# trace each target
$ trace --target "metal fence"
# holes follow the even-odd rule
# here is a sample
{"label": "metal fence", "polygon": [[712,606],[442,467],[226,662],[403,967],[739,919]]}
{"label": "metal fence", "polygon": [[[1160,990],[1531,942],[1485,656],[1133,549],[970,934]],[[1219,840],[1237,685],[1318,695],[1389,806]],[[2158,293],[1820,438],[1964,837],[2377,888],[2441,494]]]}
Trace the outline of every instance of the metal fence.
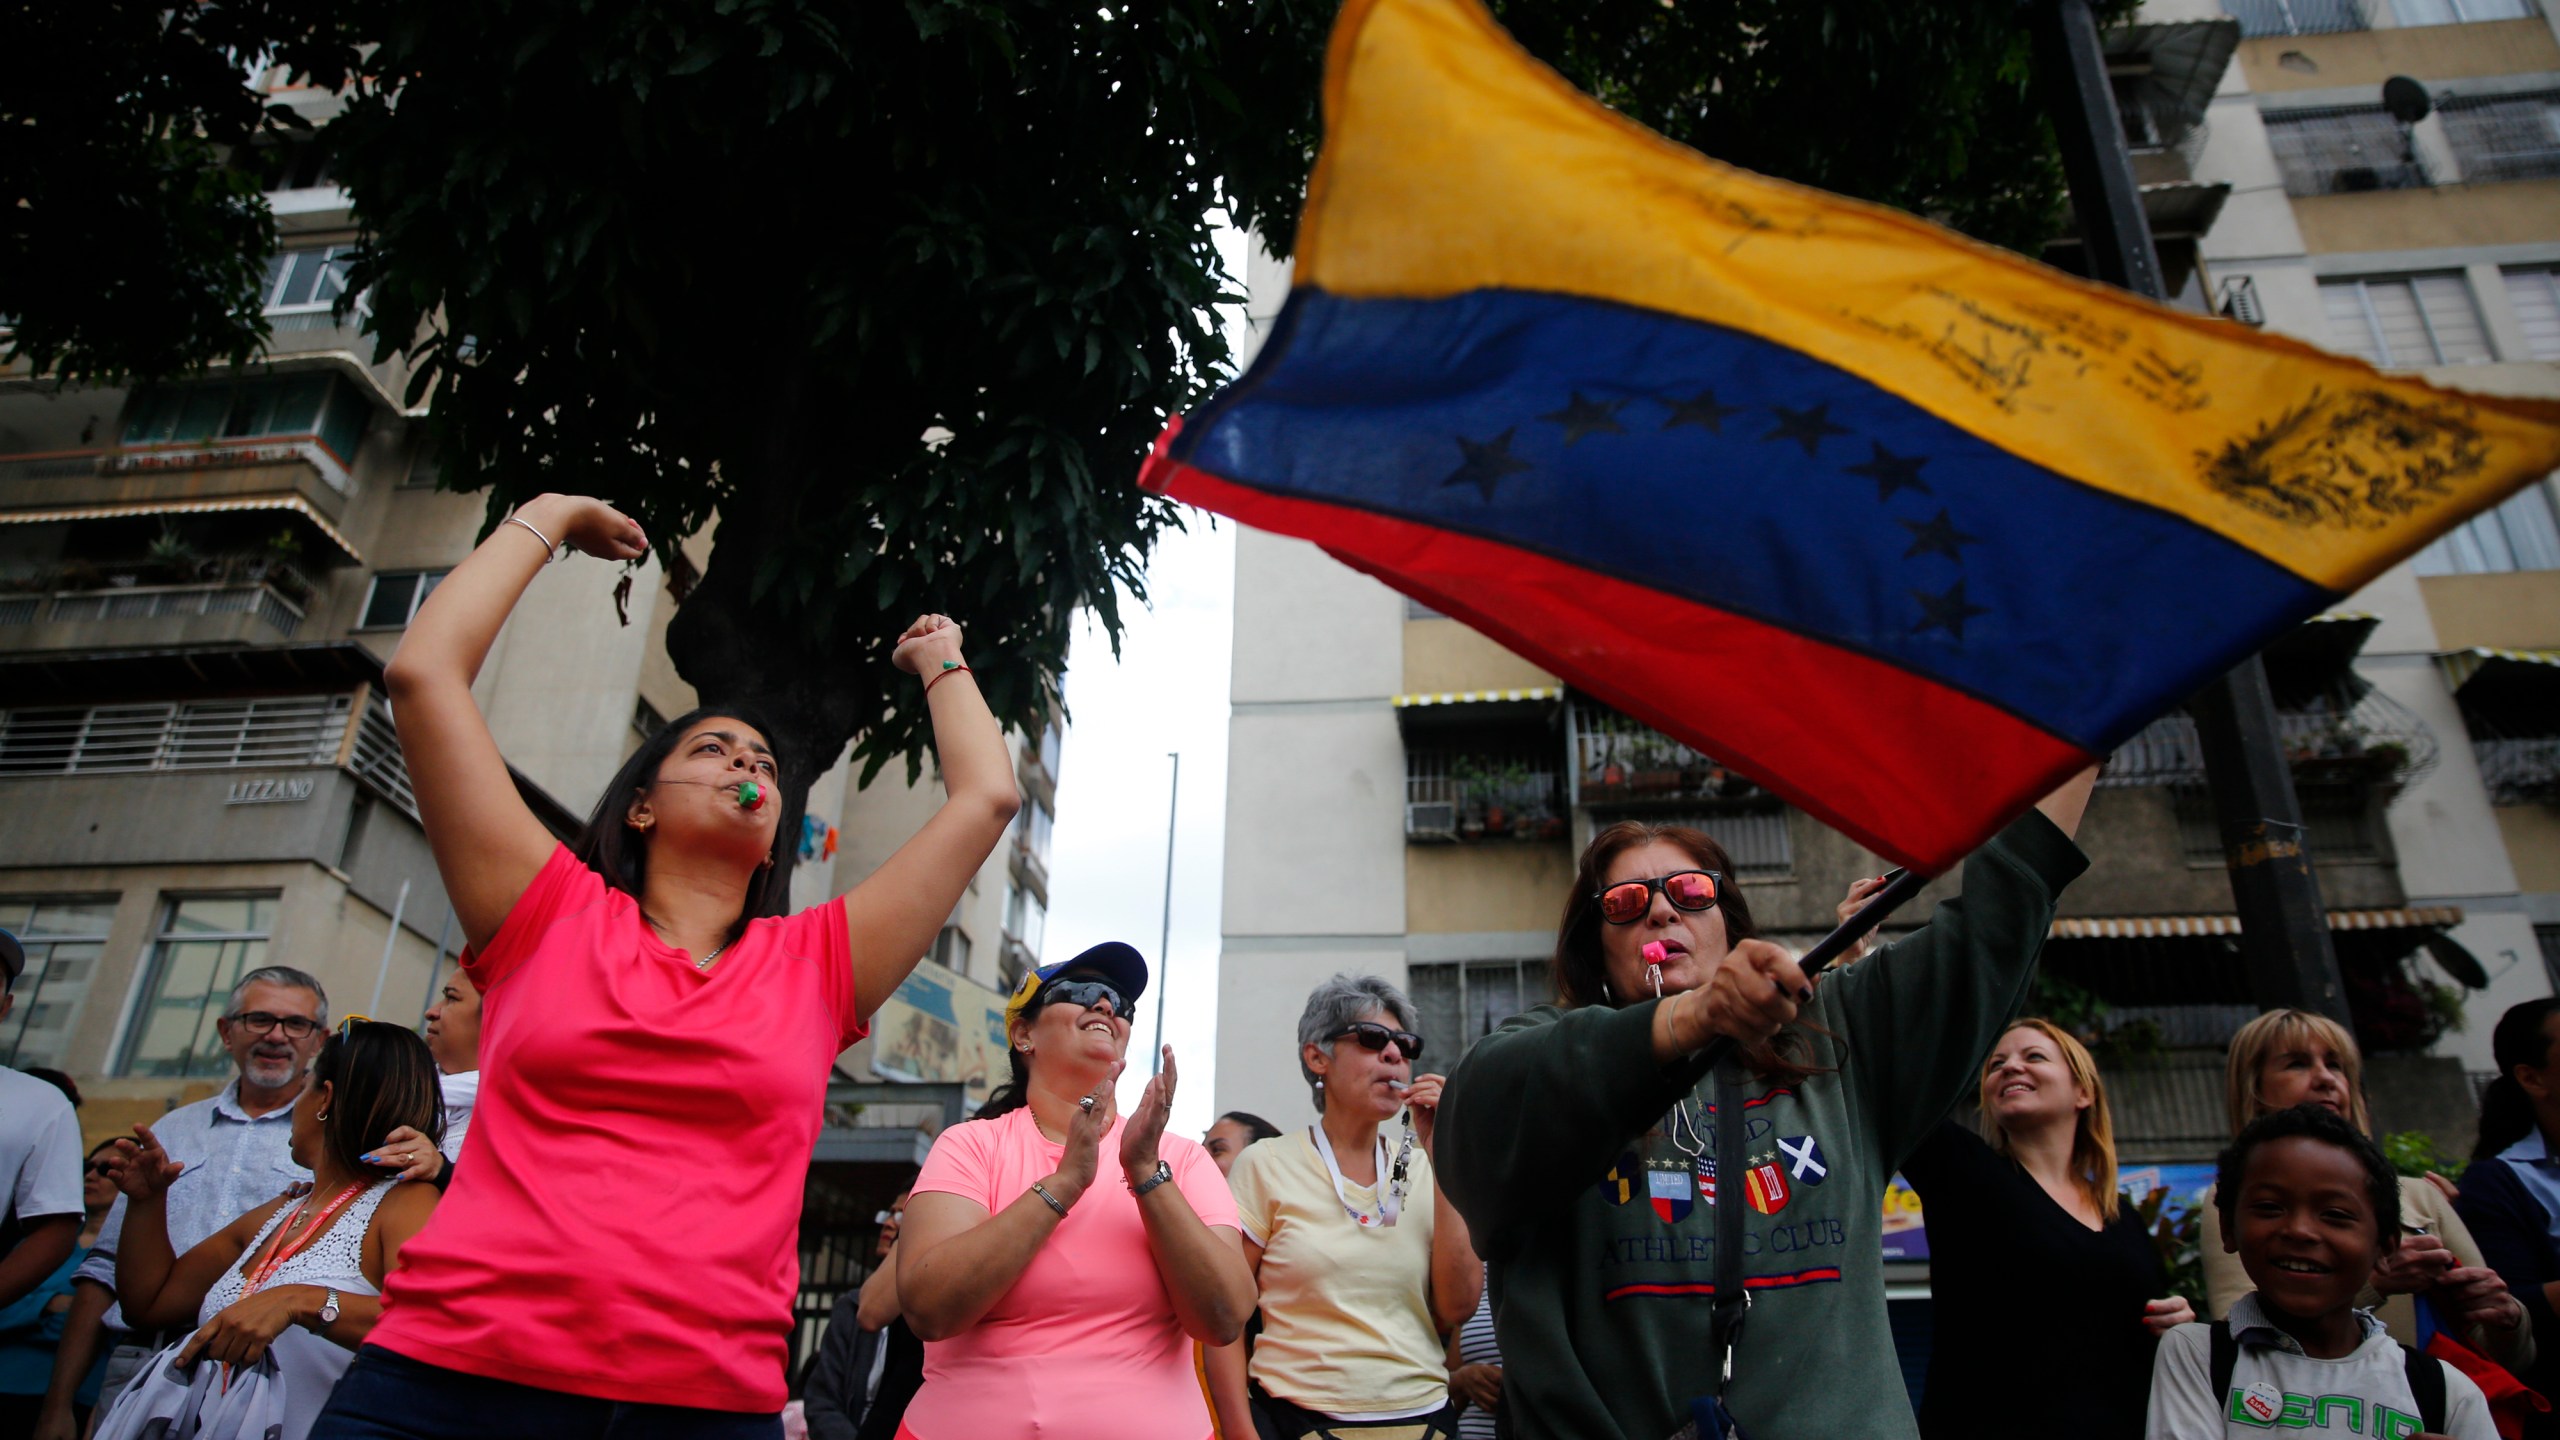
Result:
{"label": "metal fence", "polygon": [[342,694],[234,700],[13,709],[0,713],[0,775],[119,773],[161,770],[326,765],[334,762],[348,720],[352,697]]}
{"label": "metal fence", "polygon": [[2560,176],[2560,92],[2542,92],[2530,95],[2448,100],[2440,108],[2447,136],[2466,181],[2503,181]]}
{"label": "metal fence", "polygon": [[[2278,739],[2300,782],[2414,784],[2434,769],[2441,757],[2439,742],[2421,717],[2376,689],[2355,695],[2350,687],[2337,690],[2317,708],[2276,712]],[[2097,783],[2101,786],[2200,785],[2207,781],[2201,741],[2194,719],[2181,711],[2154,720],[2110,755]]]}
{"label": "metal fence", "polygon": [[2547,804],[2560,799],[2560,737],[2508,738],[2473,738],[2472,747],[2484,786],[2490,793],[2492,805]]}
{"label": "metal fence", "polygon": [[36,623],[40,621],[115,621],[226,614],[252,614],[286,637],[296,633],[305,612],[269,587],[254,584],[159,587],[127,587],[0,599],[0,625]]}
{"label": "metal fence", "polygon": [[2437,182],[2415,151],[2404,127],[2380,107],[2325,107],[2268,112],[2263,117],[2266,132],[2283,175],[2287,194],[2298,197],[2431,186]]}
{"label": "metal fence", "polygon": [[371,696],[360,718],[348,768],[356,778],[415,820],[418,814],[413,790],[387,702],[378,695]]}

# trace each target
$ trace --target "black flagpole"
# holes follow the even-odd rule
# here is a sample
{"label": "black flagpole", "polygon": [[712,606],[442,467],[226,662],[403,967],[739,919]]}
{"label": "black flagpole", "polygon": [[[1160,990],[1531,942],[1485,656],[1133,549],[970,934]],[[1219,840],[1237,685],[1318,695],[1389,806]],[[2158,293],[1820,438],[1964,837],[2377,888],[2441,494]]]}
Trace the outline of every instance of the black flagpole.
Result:
{"label": "black flagpole", "polygon": [[[2262,663],[2254,655],[2191,698],[2242,931],[2242,949],[2253,997],[2262,1007],[2298,1007],[2350,1023],[2298,802],[2278,741],[2275,711]],[[2157,300],[2165,299],[2162,274],[2125,145],[2102,42],[2088,0],[2030,0],[2024,5],[2092,279]]]}

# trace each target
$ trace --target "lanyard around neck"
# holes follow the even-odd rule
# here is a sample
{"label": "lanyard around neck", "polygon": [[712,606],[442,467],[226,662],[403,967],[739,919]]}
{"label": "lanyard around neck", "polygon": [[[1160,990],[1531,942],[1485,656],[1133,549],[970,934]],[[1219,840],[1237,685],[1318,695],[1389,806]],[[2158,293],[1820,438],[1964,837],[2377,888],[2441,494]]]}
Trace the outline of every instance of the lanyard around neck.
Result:
{"label": "lanyard around neck", "polygon": [[1376,1140],[1376,1168],[1382,1197],[1374,1214],[1354,1204],[1349,1193],[1349,1186],[1322,1125],[1311,1126],[1311,1136],[1326,1166],[1338,1200],[1348,1216],[1363,1227],[1391,1227],[1397,1223],[1405,1190],[1403,1166],[1399,1164],[1390,1178],[1383,1135]]}

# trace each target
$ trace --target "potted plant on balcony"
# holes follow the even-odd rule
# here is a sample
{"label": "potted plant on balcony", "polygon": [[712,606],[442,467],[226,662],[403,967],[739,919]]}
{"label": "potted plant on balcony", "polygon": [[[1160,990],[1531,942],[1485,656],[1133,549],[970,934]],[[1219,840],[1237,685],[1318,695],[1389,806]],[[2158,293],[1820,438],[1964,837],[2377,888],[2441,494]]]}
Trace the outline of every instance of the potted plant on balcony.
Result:
{"label": "potted plant on balcony", "polygon": [[1598,754],[1595,763],[1584,773],[1583,786],[1586,793],[1595,798],[1605,800],[1623,796],[1627,788],[1627,770],[1620,757],[1621,737],[1613,733],[1596,737]]}
{"label": "potted plant on balcony", "polygon": [[159,533],[149,544],[146,551],[150,578],[159,583],[184,584],[199,580],[204,558],[175,526],[164,521]]}
{"label": "potted plant on balcony", "polygon": [[1484,765],[1472,756],[1458,756],[1450,762],[1448,774],[1449,787],[1457,803],[1458,829],[1461,836],[1470,839],[1482,838],[1486,828]]}
{"label": "potted plant on balcony", "polygon": [[1652,735],[1637,747],[1635,767],[1630,779],[1630,788],[1637,796],[1663,796],[1676,793],[1682,783],[1677,750],[1667,739]]}

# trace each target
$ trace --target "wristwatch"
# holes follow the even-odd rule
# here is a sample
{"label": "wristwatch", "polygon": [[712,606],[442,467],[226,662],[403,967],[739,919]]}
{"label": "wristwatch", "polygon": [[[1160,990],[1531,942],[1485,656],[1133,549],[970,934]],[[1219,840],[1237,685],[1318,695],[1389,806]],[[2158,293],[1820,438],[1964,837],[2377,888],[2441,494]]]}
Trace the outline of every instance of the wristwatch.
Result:
{"label": "wristwatch", "polygon": [[328,1288],[325,1293],[324,1302],[318,1314],[318,1322],[314,1327],[315,1333],[336,1322],[341,1315],[339,1293],[333,1288]]}
{"label": "wristwatch", "polygon": [[1172,1174],[1168,1162],[1160,1159],[1152,1174],[1132,1185],[1131,1190],[1133,1197],[1142,1198],[1152,1190],[1172,1179]]}

